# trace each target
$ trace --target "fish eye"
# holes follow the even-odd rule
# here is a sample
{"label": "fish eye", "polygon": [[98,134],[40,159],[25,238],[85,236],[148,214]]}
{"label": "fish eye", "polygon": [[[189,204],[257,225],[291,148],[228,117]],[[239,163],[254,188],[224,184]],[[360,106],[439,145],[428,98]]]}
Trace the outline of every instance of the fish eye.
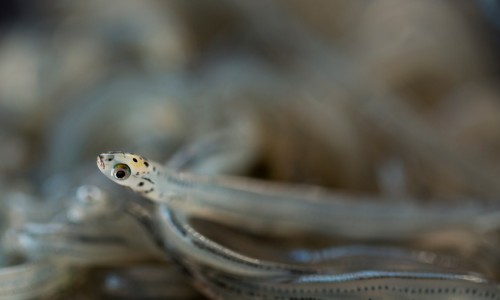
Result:
{"label": "fish eye", "polygon": [[118,180],[125,180],[130,176],[131,172],[131,171],[128,165],[120,163],[121,164],[117,164],[113,167],[112,176]]}

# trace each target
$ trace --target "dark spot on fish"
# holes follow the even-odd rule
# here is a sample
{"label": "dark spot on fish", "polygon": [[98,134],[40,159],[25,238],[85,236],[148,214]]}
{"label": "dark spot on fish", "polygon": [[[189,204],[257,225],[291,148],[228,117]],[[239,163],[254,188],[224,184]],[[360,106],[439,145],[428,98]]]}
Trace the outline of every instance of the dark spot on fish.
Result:
{"label": "dark spot on fish", "polygon": [[144,192],[146,194],[150,193],[154,191],[154,188],[151,188],[151,189]]}
{"label": "dark spot on fish", "polygon": [[141,174],[139,173],[138,171],[136,174],[137,176]]}
{"label": "dark spot on fish", "polygon": [[153,171],[156,171],[156,167],[154,165],[153,167]]}
{"label": "dark spot on fish", "polygon": [[144,185],[144,182],[139,182],[138,186],[140,187]]}
{"label": "dark spot on fish", "polygon": [[133,160],[136,164],[138,162],[136,158],[133,158]]}
{"label": "dark spot on fish", "polygon": [[147,167],[149,167],[149,163],[145,161],[144,160],[144,165]]}
{"label": "dark spot on fish", "polygon": [[155,184],[154,183],[150,178],[143,177],[145,178],[141,178],[151,183],[151,184]]}

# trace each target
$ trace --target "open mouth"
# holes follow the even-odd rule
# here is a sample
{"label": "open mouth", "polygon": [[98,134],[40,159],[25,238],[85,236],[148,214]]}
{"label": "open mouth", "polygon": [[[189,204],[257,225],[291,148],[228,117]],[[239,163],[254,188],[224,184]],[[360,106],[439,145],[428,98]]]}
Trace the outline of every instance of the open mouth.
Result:
{"label": "open mouth", "polygon": [[97,158],[97,163],[98,167],[102,170],[104,170],[105,166],[104,159],[102,155],[99,155]]}

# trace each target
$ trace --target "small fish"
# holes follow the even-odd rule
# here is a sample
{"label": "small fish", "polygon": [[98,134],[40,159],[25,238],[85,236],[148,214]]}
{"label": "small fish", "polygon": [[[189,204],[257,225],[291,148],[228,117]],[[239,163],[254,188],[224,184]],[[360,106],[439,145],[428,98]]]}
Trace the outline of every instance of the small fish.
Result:
{"label": "small fish", "polygon": [[[376,209],[373,205],[356,210],[351,202],[340,206],[332,194],[321,192],[310,193],[307,189],[278,185],[236,177],[208,176],[179,172],[148,160],[139,155],[121,152],[108,152],[98,156],[97,161],[100,170],[110,179],[141,194],[160,205],[159,214],[163,236],[182,261],[188,261],[187,267],[204,287],[222,299],[233,299],[237,296],[243,299],[351,299],[499,299],[498,287],[480,275],[466,272],[412,271],[362,270],[340,273],[336,270],[322,270],[314,265],[265,261],[239,254],[212,241],[189,226],[187,219],[196,212],[196,207],[211,210],[220,222],[230,212],[237,216],[232,221],[236,224],[250,220],[270,222],[280,218],[299,225],[306,224],[307,228],[335,232],[336,227],[342,229],[356,220],[357,225],[364,224],[375,228],[382,234],[388,221],[379,216],[393,216],[390,226],[394,228],[394,219],[410,217],[418,227],[424,228],[430,221],[448,224],[456,219],[462,219],[463,211],[455,212],[455,217],[442,213],[406,207]],[[185,202],[190,205],[176,206],[175,201]],[[405,227],[402,231],[411,231],[411,227]],[[217,216],[218,208],[223,212]],[[208,274],[203,274],[203,270],[209,270]],[[474,214],[478,211],[464,212]],[[341,218],[334,218],[340,213]],[[211,277],[212,272],[218,276]]]}
{"label": "small fish", "polygon": [[301,230],[357,239],[406,239],[419,235],[457,229],[465,232],[466,236],[479,237],[483,231],[496,228],[500,214],[500,207],[488,207],[477,205],[451,206],[422,206],[416,201],[404,201],[397,203],[365,198],[355,199],[351,196],[334,192],[318,187],[277,183],[249,178],[223,175],[205,175],[182,171],[167,167],[138,155],[124,152],[107,152],[97,156],[97,164],[102,173],[118,184],[128,188],[157,203],[176,205],[182,209],[183,213],[211,218],[215,221],[226,221],[244,229],[271,230],[284,234]]}
{"label": "small fish", "polygon": [[157,200],[160,195],[157,186],[158,179],[162,176],[161,170],[164,168],[155,162],[151,162],[144,158],[138,155],[127,153],[114,151],[99,155],[97,159],[97,164],[102,173],[120,185],[127,187],[140,194],[152,200]]}

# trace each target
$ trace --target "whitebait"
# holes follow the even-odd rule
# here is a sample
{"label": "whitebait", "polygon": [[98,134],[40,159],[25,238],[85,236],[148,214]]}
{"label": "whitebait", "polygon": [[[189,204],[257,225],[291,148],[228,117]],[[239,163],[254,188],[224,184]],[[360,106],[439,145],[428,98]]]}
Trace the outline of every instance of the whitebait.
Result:
{"label": "whitebait", "polygon": [[[161,227],[172,252],[179,255],[184,264],[198,281],[202,283],[201,289],[216,299],[312,299],[316,300],[327,299],[393,299],[442,299],[448,299],[442,297],[458,297],[453,299],[500,299],[499,291],[496,285],[477,273],[458,271],[437,266],[425,268],[415,260],[401,265],[402,260],[392,257],[394,253],[389,252],[384,255],[386,265],[372,269],[365,263],[366,270],[349,265],[339,266],[333,262],[343,259],[346,254],[341,254],[331,259],[325,259],[324,264],[277,263],[265,261],[242,255],[213,242],[199,233],[180,217],[163,205],[160,209],[161,219]],[[381,260],[369,252],[376,252],[377,248],[367,249],[356,258],[361,261],[366,260]]]}
{"label": "whitebait", "polygon": [[279,233],[294,232],[301,230],[312,231],[330,235],[369,239],[403,239],[428,232],[452,229],[458,229],[475,234],[497,225],[500,208],[466,205],[457,207],[421,206],[409,201],[402,203],[385,203],[372,199],[368,201],[330,192],[318,187],[280,184],[253,179],[219,175],[207,176],[171,169],[138,155],[121,152],[108,152],[98,156],[97,163],[103,174],[118,184],[129,188],[154,202],[166,204],[191,216],[195,215],[247,229],[274,231]]}
{"label": "whitebait", "polygon": [[432,274],[424,276],[410,272],[406,274],[394,274],[374,271],[363,274],[349,274],[325,276],[308,276],[293,278],[278,278],[274,280],[261,281],[255,280],[244,280],[222,274],[208,272],[197,277],[201,281],[210,288],[213,298],[218,299],[245,299],[252,300],[263,299],[286,300],[317,300],[338,299],[381,300],[398,299],[415,300],[500,299],[499,289],[492,285],[486,285],[470,281],[459,280],[458,276],[452,280],[431,276]]}
{"label": "whitebait", "polygon": [[38,223],[28,222],[11,234],[16,235],[20,252],[34,260],[57,257],[59,261],[74,265],[118,265],[130,262],[164,257],[160,250],[161,246],[151,234],[150,214],[145,208],[132,202],[126,203],[115,198],[112,204],[105,193],[95,186],[83,186],[78,189],[79,198],[67,211],[55,217],[50,223]]}
{"label": "whitebait", "polygon": [[[333,299],[442,299],[446,297],[453,299],[499,299],[497,287],[482,276],[467,272],[451,271],[421,271],[417,268],[397,270],[397,264],[387,266],[388,270],[339,270],[318,265],[264,261],[240,254],[212,241],[198,232],[188,224],[188,218],[192,216],[207,217],[220,222],[240,222],[239,226],[256,226],[260,224],[290,228],[315,230],[324,233],[337,233],[340,229],[335,227],[345,228],[355,218],[366,225],[357,228],[357,237],[364,236],[367,228],[371,226],[377,237],[395,237],[410,233],[423,232],[445,226],[463,226],[463,217],[479,218],[483,212],[477,209],[460,209],[452,214],[412,206],[396,207],[349,203],[340,200],[339,196],[313,189],[304,189],[233,177],[215,176],[204,176],[171,169],[137,155],[120,152],[108,152],[98,156],[97,163],[101,171],[108,177],[119,184],[127,187],[161,205],[158,210],[161,230],[168,245],[201,284],[201,289],[215,299]],[[395,231],[383,232],[390,222],[394,228],[394,222],[400,222],[401,226]],[[413,217],[410,227],[405,226],[401,214],[406,218]]]}

